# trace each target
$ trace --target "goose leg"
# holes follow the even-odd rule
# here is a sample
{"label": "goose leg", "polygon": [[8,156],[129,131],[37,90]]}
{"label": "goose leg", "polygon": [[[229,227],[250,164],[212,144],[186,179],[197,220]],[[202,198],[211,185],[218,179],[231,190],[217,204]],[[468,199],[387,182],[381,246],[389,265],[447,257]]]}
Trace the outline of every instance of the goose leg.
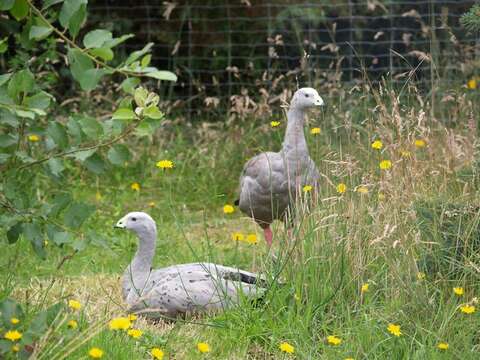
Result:
{"label": "goose leg", "polygon": [[270,228],[270,226],[267,226],[263,228],[264,232],[265,239],[269,248],[271,248],[272,244],[273,234]]}

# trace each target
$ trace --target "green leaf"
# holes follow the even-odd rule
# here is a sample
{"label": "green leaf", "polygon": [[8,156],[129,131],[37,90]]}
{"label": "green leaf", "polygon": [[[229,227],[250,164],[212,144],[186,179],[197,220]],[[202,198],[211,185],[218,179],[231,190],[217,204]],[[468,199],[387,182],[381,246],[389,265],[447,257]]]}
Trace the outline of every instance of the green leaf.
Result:
{"label": "green leaf", "polygon": [[121,83],[120,87],[121,85],[122,90],[131,95],[133,95],[136,87],[141,83],[140,79],[135,77],[131,77],[126,79]]}
{"label": "green leaf", "polygon": [[8,36],[0,40],[0,54],[2,54],[6,52],[8,48]]}
{"label": "green leaf", "polygon": [[0,86],[4,85],[10,78],[12,74],[13,73],[8,73],[0,75]]}
{"label": "green leaf", "polygon": [[119,166],[124,166],[126,162],[130,160],[131,156],[131,154],[129,150],[125,145],[121,144],[117,144],[112,147],[108,150],[107,156],[108,160],[114,165]]}
{"label": "green leaf", "polygon": [[50,212],[50,215],[54,217],[58,216],[60,212],[64,210],[72,201],[72,196],[68,193],[60,193],[55,196],[52,201],[53,207]]}
{"label": "green leaf", "polygon": [[154,71],[146,73],[145,72],[145,76],[153,78],[160,80],[176,82],[177,80],[177,76],[173,73],[169,71],[162,71],[156,70],[158,71]]}
{"label": "green leaf", "polygon": [[23,234],[27,240],[31,242],[33,248],[36,253],[40,258],[45,259],[46,255],[44,248],[44,239],[43,232],[41,228],[36,222],[24,224],[23,229]]}
{"label": "green leaf", "polygon": [[143,113],[145,117],[157,120],[162,119],[164,116],[164,114],[159,110],[157,106],[153,105],[150,106],[146,108],[145,107],[144,113]]}
{"label": "green leaf", "polygon": [[84,72],[83,76],[80,80],[80,85],[83,90],[88,91],[92,90],[96,87],[103,76],[109,72],[108,70],[100,68],[96,68],[94,69],[90,69]]}
{"label": "green leaf", "polygon": [[103,159],[98,153],[94,153],[94,154],[86,159],[83,163],[83,165],[87,167],[88,170],[98,175],[104,173],[106,169],[106,165]]}
{"label": "green leaf", "polygon": [[43,3],[43,7],[42,9],[44,10],[48,8],[49,7],[64,1],[65,0],[45,0]]}
{"label": "green leaf", "polygon": [[113,39],[106,42],[104,46],[110,48],[112,48],[120,44],[133,37],[135,36],[132,34],[126,34],[124,35],[123,35],[118,38],[113,38]]}
{"label": "green leaf", "polygon": [[135,90],[134,95],[134,99],[136,104],[140,107],[144,107],[148,96],[148,92],[145,88],[141,87],[139,87]]}
{"label": "green leaf", "polygon": [[103,135],[103,128],[97,120],[91,117],[86,116],[78,120],[78,122],[82,130],[88,138],[95,140],[96,139]]}
{"label": "green leaf", "polygon": [[17,144],[18,140],[18,137],[17,137],[12,134],[0,134],[0,148],[7,148],[13,145]]}
{"label": "green leaf", "polygon": [[102,47],[105,43],[106,42],[112,40],[112,33],[109,31],[101,29],[97,29],[89,32],[84,36],[83,41],[84,46],[88,49],[93,48],[98,48]]}
{"label": "green leaf", "polygon": [[82,136],[83,136],[82,132],[81,127],[78,121],[79,117],[75,116],[76,117],[70,117],[68,121],[67,122],[67,130],[69,134],[73,139],[75,143],[80,143],[82,140]]}
{"label": "green leaf", "polygon": [[7,159],[11,158],[11,154],[1,153],[0,154],[0,164],[4,164],[9,160]]}
{"label": "green leaf", "polygon": [[31,108],[40,109],[42,110],[48,108],[52,99],[53,99],[53,96],[48,93],[44,91],[41,91],[30,97],[26,97],[24,101],[24,105]]}
{"label": "green leaf", "polygon": [[149,52],[153,45],[153,43],[148,43],[143,49],[136,51],[132,52],[126,60],[124,65],[127,66],[131,64],[138,59],[144,55],[148,52]]}
{"label": "green leaf", "polygon": [[8,324],[10,327],[11,323],[10,320],[14,317],[21,319],[25,316],[22,309],[20,305],[15,300],[8,298],[6,298],[0,302],[0,315],[2,318],[4,324]]}
{"label": "green leaf", "polygon": [[84,203],[72,203],[67,209],[64,215],[64,223],[68,226],[74,228],[79,228],[94,211],[95,211],[95,207]]}
{"label": "green leaf", "polygon": [[18,72],[14,73],[9,82],[7,90],[9,96],[14,100],[18,101],[17,96],[22,93],[26,94],[31,92],[35,90],[36,86],[35,85],[35,80],[33,75],[29,69],[25,69]]}
{"label": "green leaf", "polygon": [[10,12],[13,17],[18,21],[22,20],[23,19],[28,15],[29,11],[29,6],[27,1],[25,0],[16,0],[12,8],[11,6]]}
{"label": "green leaf", "polygon": [[144,68],[148,66],[150,64],[151,58],[152,57],[151,54],[148,54],[144,56],[141,61],[141,67]]}
{"label": "green leaf", "polygon": [[75,159],[82,162],[84,161],[91,156],[96,150],[94,149],[90,149],[92,150],[86,150],[77,152],[72,155]]}
{"label": "green leaf", "polygon": [[58,122],[50,122],[50,123],[47,128],[47,133],[53,140],[57,146],[61,149],[65,149],[68,145],[68,135],[63,125],[62,125]]}
{"label": "green leaf", "polygon": [[112,116],[113,119],[121,119],[126,120],[135,119],[136,117],[136,115],[134,111],[130,109],[126,108],[120,108],[113,113]]}
{"label": "green leaf", "polygon": [[37,40],[41,40],[44,39],[49,36],[53,29],[49,27],[43,26],[32,26],[30,29],[29,35],[29,39]]}
{"label": "green leaf", "polygon": [[114,54],[112,50],[109,48],[105,47],[101,47],[99,48],[92,49],[88,52],[92,55],[96,57],[100,57],[101,59],[105,61],[109,61],[113,59],[114,58]]}
{"label": "green leaf", "polygon": [[71,35],[74,37],[77,35],[86,18],[86,5],[84,4],[82,5],[81,5],[77,12],[76,11],[72,17],[71,17],[68,28]]}
{"label": "green leaf", "polygon": [[17,115],[22,118],[28,118],[33,120],[35,117],[35,113],[32,111],[27,111],[18,109],[14,109],[16,115]]}
{"label": "green leaf", "polygon": [[59,21],[63,28],[68,28],[70,23],[73,17],[78,16],[77,12],[78,13],[81,7],[86,5],[88,1],[86,0],[65,0],[60,11],[59,17]]}
{"label": "green leaf", "polygon": [[10,10],[14,4],[15,0],[1,0],[0,3],[0,11]]}
{"label": "green leaf", "polygon": [[18,239],[23,230],[23,224],[20,222],[17,223],[11,227],[9,229],[6,234],[9,245],[15,243]]}
{"label": "green leaf", "polygon": [[53,175],[58,177],[63,171],[65,168],[61,159],[57,158],[50,158],[47,163],[50,170]]}
{"label": "green leaf", "polygon": [[57,245],[59,246],[63,244],[71,242],[71,236],[69,233],[65,232],[56,232],[53,236],[53,237],[52,241]]}

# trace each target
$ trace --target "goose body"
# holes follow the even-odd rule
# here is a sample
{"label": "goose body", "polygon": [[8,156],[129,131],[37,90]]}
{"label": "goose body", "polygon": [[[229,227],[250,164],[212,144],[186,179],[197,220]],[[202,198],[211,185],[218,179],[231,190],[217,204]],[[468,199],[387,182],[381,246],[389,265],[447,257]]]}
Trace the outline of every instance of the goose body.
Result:
{"label": "goose body", "polygon": [[264,230],[268,247],[272,242],[272,234],[269,226],[276,219],[283,220],[289,207],[294,203],[297,195],[306,184],[316,188],[319,180],[319,173],[314,162],[310,157],[303,129],[305,112],[311,107],[324,105],[323,101],[316,90],[311,88],[302,88],[295,93],[287,114],[288,124],[282,148],[279,152],[264,152],[250,159],[244,166],[240,179],[239,208],[246,214],[255,220]]}
{"label": "goose body", "polygon": [[133,259],[124,272],[122,280],[122,295],[131,312],[140,313],[150,317],[164,316],[174,318],[181,314],[209,311],[221,311],[238,303],[242,297],[253,298],[261,296],[263,281],[258,275],[231,267],[224,266],[211,263],[195,263],[175,265],[163,268],[152,270],[151,265],[155,251],[156,237],[156,226],[154,221],[148,214],[140,212],[131,212],[118,221],[116,227],[129,229],[135,232],[139,239],[139,246]]}

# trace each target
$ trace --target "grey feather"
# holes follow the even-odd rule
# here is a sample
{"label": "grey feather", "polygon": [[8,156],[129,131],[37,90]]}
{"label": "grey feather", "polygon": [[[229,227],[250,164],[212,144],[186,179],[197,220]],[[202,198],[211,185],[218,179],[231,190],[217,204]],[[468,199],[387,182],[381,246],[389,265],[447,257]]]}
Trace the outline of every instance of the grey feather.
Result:
{"label": "grey feather", "polygon": [[240,179],[239,206],[242,212],[253,218],[256,222],[263,226],[267,226],[276,219],[283,219],[290,205],[294,203],[297,195],[305,185],[317,186],[320,176],[315,164],[309,155],[303,128],[305,112],[309,107],[323,105],[323,101],[315,90],[310,88],[302,88],[296,92],[292,100],[290,108],[287,114],[288,124],[282,148],[279,152],[264,152],[250,159],[244,166]]}
{"label": "grey feather", "polygon": [[195,263],[175,265],[160,269],[150,270],[155,250],[156,238],[156,225],[152,218],[147,214],[140,212],[134,212],[126,215],[117,223],[116,227],[125,228],[135,231],[139,238],[139,247],[130,265],[126,268],[122,280],[122,292],[124,300],[129,307],[130,312],[141,313],[151,317],[165,316],[173,318],[181,314],[208,311],[220,311],[239,303],[242,297],[253,298],[260,297],[264,291],[265,280],[256,274],[230,267],[209,263]]}

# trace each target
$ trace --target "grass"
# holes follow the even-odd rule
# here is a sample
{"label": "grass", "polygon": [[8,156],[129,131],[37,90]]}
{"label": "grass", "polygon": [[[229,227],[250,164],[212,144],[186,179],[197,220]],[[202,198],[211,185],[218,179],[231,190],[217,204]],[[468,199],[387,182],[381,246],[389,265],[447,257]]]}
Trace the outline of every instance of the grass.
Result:
{"label": "grass", "polygon": [[[321,126],[321,135],[307,135],[311,152],[324,178],[316,203],[306,193],[298,203],[292,237],[288,237],[282,224],[274,224],[274,249],[280,260],[274,263],[270,260],[259,228],[237,211],[231,215],[222,214],[222,206],[235,200],[237,182],[243,162],[259,151],[279,148],[285,126],[270,128],[270,118],[253,118],[240,124],[197,126],[168,126],[155,137],[153,143],[130,143],[136,154],[134,161],[104,177],[95,178],[72,165],[69,186],[73,186],[75,197],[97,203],[98,210],[85,226],[85,231],[95,230],[99,236],[56,270],[67,251],[49,243],[47,261],[38,260],[25,240],[3,248],[0,260],[3,269],[10,269],[1,273],[2,292],[27,305],[25,323],[36,309],[63,299],[76,298],[84,305],[81,311],[67,316],[79,319],[79,329],[59,332],[67,338],[75,335],[77,340],[68,346],[58,335],[47,337],[45,351],[55,344],[58,358],[72,350],[68,358],[85,358],[91,346],[102,348],[107,359],[148,359],[151,347],[162,347],[168,358],[265,359],[295,358],[310,359],[476,359],[480,350],[479,313],[462,314],[458,306],[468,303],[475,305],[480,290],[479,249],[470,247],[478,231],[479,212],[474,206],[478,201],[475,161],[477,140],[471,126],[471,114],[478,113],[475,102],[448,103],[441,109],[434,109],[408,98],[401,102],[389,91],[379,105],[372,96],[332,102],[326,112],[313,116],[308,127]],[[174,323],[137,321],[135,326],[145,332],[139,341],[101,327],[112,317],[124,314],[119,277],[135,252],[136,242],[131,234],[113,230],[112,225],[127,212],[134,210],[148,211],[158,221],[159,237],[154,267],[193,261],[211,261],[279,276],[283,286],[274,286],[259,307],[247,302],[223,314],[200,317]],[[462,213],[462,206],[470,206],[468,213],[453,225],[449,222],[448,240],[465,245],[460,257],[450,256],[448,250],[440,256],[436,250],[445,246],[442,224],[448,209],[454,201]],[[232,232],[256,233],[260,242],[255,245],[232,241]],[[434,254],[436,262],[448,264],[442,269],[422,268],[420,260],[427,254]],[[161,171],[154,166],[159,159],[172,159],[176,165],[173,170]],[[279,344],[285,341],[296,347],[293,355],[281,354]],[[386,330],[390,323],[401,325],[402,336],[396,337]],[[195,347],[198,342],[208,342],[212,352],[201,355]],[[379,161],[392,160],[391,170],[380,170]],[[332,334],[343,340],[339,345],[331,345],[326,340]],[[454,286],[464,287],[466,293],[460,297],[451,291]],[[383,150],[372,149],[370,143],[381,138]],[[347,191],[341,195],[335,191],[340,182],[347,184]],[[418,211],[419,204],[432,221],[424,222]],[[416,139],[425,139],[426,146],[418,149],[414,144]],[[448,342],[449,350],[437,349],[438,342]],[[366,195],[355,191],[360,184],[368,188]],[[134,181],[142,186],[138,192],[129,189]],[[368,292],[361,292],[362,285],[369,283]],[[455,128],[443,126],[456,122]]]}

